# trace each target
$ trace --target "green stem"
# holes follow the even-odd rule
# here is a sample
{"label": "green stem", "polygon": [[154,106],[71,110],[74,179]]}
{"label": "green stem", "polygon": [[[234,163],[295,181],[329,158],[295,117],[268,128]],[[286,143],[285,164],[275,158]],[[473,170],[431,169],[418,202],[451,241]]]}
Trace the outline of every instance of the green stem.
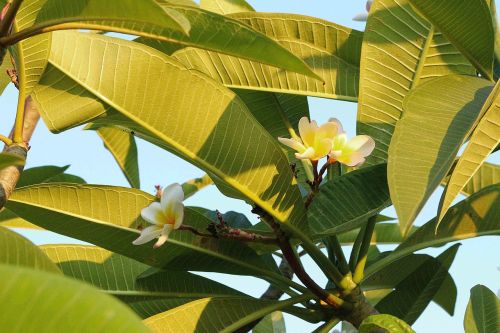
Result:
{"label": "green stem", "polygon": [[354,242],[350,256],[349,263],[351,273],[352,272],[354,272],[355,268],[355,266],[358,260],[358,256],[362,242],[364,233],[365,233],[366,225],[363,225],[360,229],[358,234]]}
{"label": "green stem", "polygon": [[356,284],[362,281],[364,274],[364,269],[366,264],[368,252],[373,234],[373,233],[377,218],[376,214],[369,219],[364,231],[362,243],[360,248],[356,265],[354,271],[353,279]]}
{"label": "green stem", "polygon": [[312,333],[327,333],[331,331],[340,321],[341,320],[337,318],[333,318],[313,331]]}
{"label": "green stem", "polygon": [[326,238],[325,237],[324,242],[327,247],[329,257],[331,262],[333,262],[335,258],[338,260],[338,265],[340,272],[344,275],[350,272],[349,266],[348,264],[340,243],[336,235],[331,236]]}

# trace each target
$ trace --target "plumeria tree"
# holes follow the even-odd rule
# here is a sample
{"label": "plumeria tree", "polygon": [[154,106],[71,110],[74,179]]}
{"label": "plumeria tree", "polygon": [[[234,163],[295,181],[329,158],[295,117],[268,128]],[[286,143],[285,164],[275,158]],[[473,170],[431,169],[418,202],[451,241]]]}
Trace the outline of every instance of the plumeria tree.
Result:
{"label": "plumeria tree", "polygon": [[[500,141],[499,53],[495,3],[486,0],[369,0],[366,13],[355,18],[368,21],[364,33],[321,19],[293,14],[259,13],[243,0],[60,0],[0,0],[2,9],[0,25],[1,89],[12,82],[20,92],[12,132],[0,136],[6,147],[0,157],[0,296],[0,328],[15,332],[284,332],[283,312],[319,326],[314,332],[329,332],[342,321],[343,329],[364,332],[412,332],[411,326],[432,301],[453,315],[458,291],[449,270],[460,245],[452,244],[435,257],[414,252],[431,247],[442,247],[456,240],[500,233],[500,167],[485,161],[497,149]],[[32,134],[40,118],[54,134],[81,125],[97,134],[115,158],[131,187],[92,185],[61,167],[45,166],[24,170]],[[141,190],[135,137],[144,139],[202,169],[207,175],[181,184],[166,184],[153,195]],[[494,293],[480,285],[473,288],[464,320],[466,333],[500,331],[500,302]],[[307,95],[357,103],[357,133],[346,133],[337,118],[320,124],[310,118]],[[213,183],[223,195],[246,202],[259,222],[253,224],[243,213],[185,206],[183,201]],[[225,285],[195,272],[209,272],[257,277],[270,285],[261,297],[240,292],[238,283]],[[49,230],[93,245],[35,245],[10,229],[19,227]],[[417,228],[413,222],[435,189],[445,187],[436,217]],[[324,286],[301,264],[305,255],[313,259],[329,282]],[[397,220],[380,213],[392,205],[397,213]],[[396,244],[394,251],[380,252],[379,244]],[[466,198],[453,204],[460,193]]]}

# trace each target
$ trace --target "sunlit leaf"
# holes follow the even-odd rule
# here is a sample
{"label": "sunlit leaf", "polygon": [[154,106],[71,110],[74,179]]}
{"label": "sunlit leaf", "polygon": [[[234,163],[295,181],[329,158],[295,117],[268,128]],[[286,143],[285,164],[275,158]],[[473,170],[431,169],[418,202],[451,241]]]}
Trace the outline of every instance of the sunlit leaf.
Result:
{"label": "sunlit leaf", "polygon": [[184,193],[184,198],[186,199],[192,196],[202,189],[208,186],[213,184],[213,182],[208,175],[205,175],[199,178],[195,178],[187,181],[182,184],[182,188]]}
{"label": "sunlit leaf", "polygon": [[491,90],[491,83],[483,79],[464,76],[449,76],[429,81],[410,92],[405,101],[404,106],[405,114],[396,126],[389,149],[388,178],[391,197],[395,207],[403,233],[407,231],[433,191],[437,188],[450,169],[461,146],[467,137],[480,114],[481,108]]}
{"label": "sunlit leaf", "polygon": [[361,324],[359,328],[359,333],[368,333],[375,329],[381,328],[391,333],[415,333],[407,323],[400,319],[396,317],[390,315],[384,314],[378,315],[372,315],[366,318]]}
{"label": "sunlit leaf", "polygon": [[279,311],[276,311],[266,316],[253,328],[252,333],[285,333],[286,331],[285,323],[283,313]]}
{"label": "sunlit leaf", "polygon": [[481,285],[477,285],[471,289],[471,294],[464,319],[464,325],[465,333],[496,333],[500,332],[500,299],[490,290],[484,286]]}
{"label": "sunlit leaf", "polygon": [[255,11],[253,7],[244,0],[200,0],[200,7],[204,9],[218,13],[223,15],[242,12]]}

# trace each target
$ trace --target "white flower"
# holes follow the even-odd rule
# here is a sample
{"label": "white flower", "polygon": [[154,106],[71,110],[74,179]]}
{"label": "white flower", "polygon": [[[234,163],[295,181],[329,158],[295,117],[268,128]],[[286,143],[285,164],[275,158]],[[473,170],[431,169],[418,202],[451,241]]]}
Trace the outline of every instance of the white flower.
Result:
{"label": "white flower", "polygon": [[298,123],[300,138],[296,137],[291,139],[285,138],[277,138],[282,143],[297,151],[295,155],[297,159],[305,159],[313,161],[316,161],[327,155],[330,152],[334,138],[342,129],[339,122],[335,119],[332,119],[328,122],[318,127],[316,121],[309,122],[308,117],[302,117]]}
{"label": "white flower", "polygon": [[345,133],[336,136],[333,142],[331,151],[329,155],[329,162],[331,163],[337,161],[348,166],[358,166],[364,163],[366,157],[371,154],[375,147],[375,142],[370,136],[364,135],[358,135],[348,141]]}
{"label": "white flower", "polygon": [[184,194],[181,185],[174,183],[165,188],[161,196],[160,202],[153,202],[147,208],[142,209],[141,214],[142,218],[153,225],[145,228],[141,231],[141,235],[135,240],[133,242],[134,245],[142,245],[156,238],[160,239],[155,243],[154,248],[158,248],[166,242],[171,231],[179,228],[183,221],[184,213],[184,206],[182,202],[184,199]]}
{"label": "white flower", "polygon": [[362,22],[367,21],[369,11],[370,11],[373,0],[368,0],[366,4],[366,12],[361,13],[356,15],[353,19],[355,21],[360,21]]}

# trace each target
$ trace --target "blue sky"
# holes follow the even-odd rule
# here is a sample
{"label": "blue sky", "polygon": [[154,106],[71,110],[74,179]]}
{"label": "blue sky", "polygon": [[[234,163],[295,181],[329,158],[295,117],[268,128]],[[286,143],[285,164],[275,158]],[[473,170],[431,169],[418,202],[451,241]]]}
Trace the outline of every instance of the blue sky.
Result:
{"label": "blue sky", "polygon": [[[29,155],[28,167],[43,165],[71,165],[69,172],[79,175],[92,183],[128,186],[127,182],[95,133],[75,129],[56,135],[49,133],[42,123],[36,131],[31,143],[32,148]],[[500,289],[500,274],[495,267],[500,266],[500,242],[495,237],[483,237],[477,239],[463,241],[456,260],[451,269],[451,273],[455,279],[459,292],[455,316],[451,317],[432,303],[414,326],[416,332],[463,332],[462,320],[469,295],[469,289],[480,282],[495,291]],[[311,0],[307,1],[263,0],[248,1],[259,11],[298,13],[318,17],[354,28],[362,30],[365,24],[350,20],[354,15],[364,10],[365,0]],[[182,182],[191,178],[201,176],[203,172],[180,159],[145,142],[138,140],[142,190],[153,193],[155,184],[167,185],[174,182]],[[315,98],[309,98],[312,117],[321,123],[332,117],[338,117],[352,136],[355,130],[356,104]],[[187,205],[195,205],[223,211],[234,210],[246,213],[255,220],[249,211],[249,207],[238,201],[226,198],[219,194],[213,186],[187,200]],[[13,120],[16,102],[16,90],[10,86],[0,98],[1,111],[0,116],[0,133],[9,133]],[[265,283],[252,278],[216,275],[211,277],[257,296],[267,287]],[[69,242],[70,240],[47,232],[23,231],[22,233],[37,243]],[[422,224],[434,216],[441,190],[437,190],[418,219],[416,224]],[[287,332],[307,332],[312,330],[315,326],[287,316]],[[324,284],[325,280],[317,267],[309,260],[305,260],[305,265],[308,271],[319,284]],[[436,255],[443,251],[446,247],[424,251]],[[500,158],[496,156],[491,160],[500,163]]]}

